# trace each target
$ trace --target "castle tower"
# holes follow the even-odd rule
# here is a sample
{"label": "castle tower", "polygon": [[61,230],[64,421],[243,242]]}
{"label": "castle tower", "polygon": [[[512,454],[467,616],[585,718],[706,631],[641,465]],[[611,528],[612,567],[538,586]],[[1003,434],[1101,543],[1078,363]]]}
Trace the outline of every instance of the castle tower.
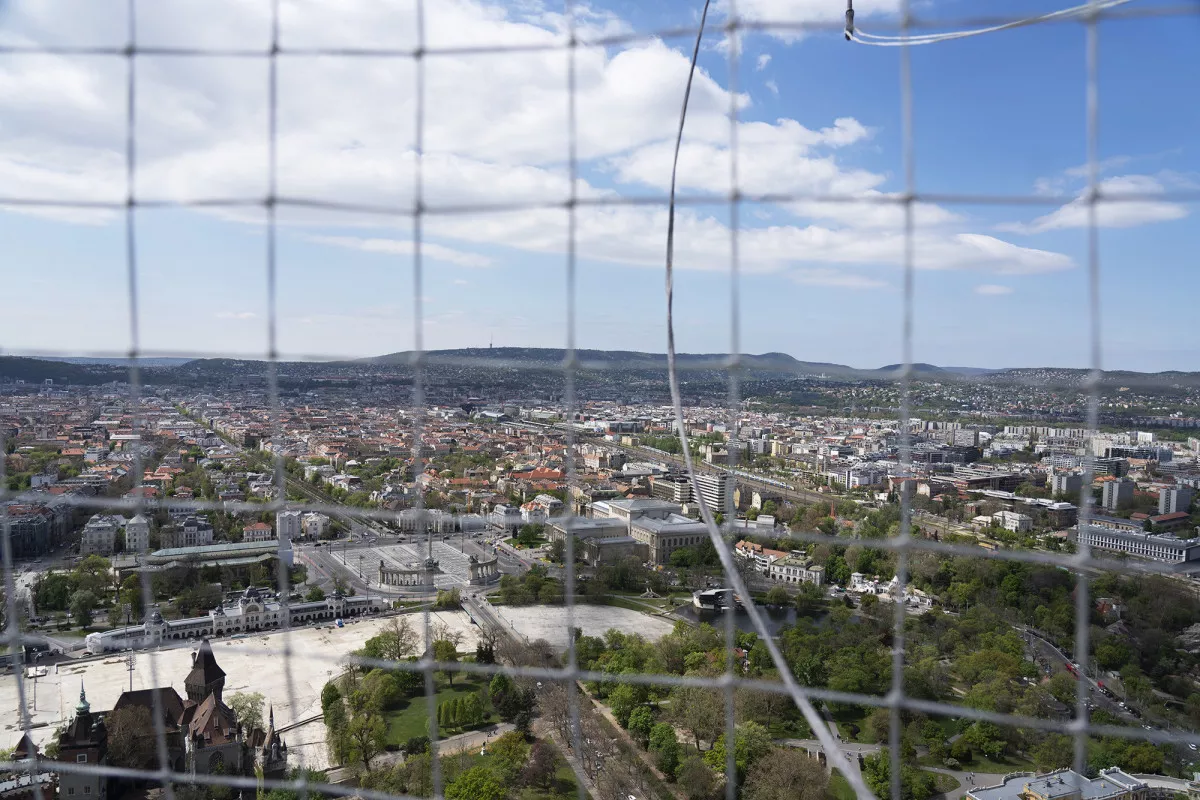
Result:
{"label": "castle tower", "polygon": [[202,702],[210,695],[215,695],[218,702],[222,700],[222,693],[225,681],[225,673],[216,662],[209,640],[204,638],[197,653],[193,656],[192,669],[185,680],[185,687],[188,698],[198,704]]}

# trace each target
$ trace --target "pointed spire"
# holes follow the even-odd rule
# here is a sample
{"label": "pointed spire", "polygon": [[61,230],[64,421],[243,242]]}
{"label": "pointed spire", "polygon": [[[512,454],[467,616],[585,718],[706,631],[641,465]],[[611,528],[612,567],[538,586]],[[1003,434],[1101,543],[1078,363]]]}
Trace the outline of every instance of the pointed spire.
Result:
{"label": "pointed spire", "polygon": [[269,708],[269,730],[274,732],[273,703]]}
{"label": "pointed spire", "polygon": [[77,714],[85,714],[90,713],[90,706],[86,698],[85,690],[83,681],[81,678],[81,684],[79,701],[76,706],[76,710]]}

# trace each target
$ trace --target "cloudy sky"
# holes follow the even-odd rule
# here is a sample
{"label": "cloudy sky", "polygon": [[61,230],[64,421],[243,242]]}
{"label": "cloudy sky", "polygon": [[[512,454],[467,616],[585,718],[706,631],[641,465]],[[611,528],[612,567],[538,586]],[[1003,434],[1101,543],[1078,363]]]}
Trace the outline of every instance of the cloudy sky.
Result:
{"label": "cloudy sky", "polygon": [[[682,350],[717,353],[730,347],[730,108],[737,108],[737,168],[741,192],[799,199],[741,205],[737,221],[742,350],[787,352],[803,359],[876,366],[899,360],[903,233],[901,208],[878,201],[905,190],[898,49],[850,45],[835,31],[764,30],[740,37],[736,87],[731,90],[725,2],[717,2],[694,89],[680,165],[680,190],[694,199],[677,216],[677,316]],[[916,207],[916,360],[989,367],[1087,364],[1085,162],[1085,34],[1074,25],[1038,26],[913,50],[916,190],[943,195],[1031,195],[1037,204],[924,203]],[[425,61],[423,286],[425,347],[564,345],[567,325],[568,61],[563,5],[545,0],[426,0],[426,46],[434,50]],[[418,45],[414,0],[281,0],[276,193],[315,203],[278,210],[278,346],[285,355],[373,355],[413,347],[416,68],[411,58],[336,54],[338,48],[412,49]],[[136,212],[138,319],[143,350],[263,354],[267,345],[267,239],[261,202],[268,192],[268,60],[244,54],[270,45],[268,0],[144,0],[136,5],[139,45],[222,50],[223,56],[140,55],[136,60],[136,197],[160,205]],[[1200,334],[1189,301],[1199,242],[1195,208],[1169,197],[1200,189],[1195,75],[1200,73],[1200,17],[1108,20],[1100,28],[1100,166],[1104,189],[1164,198],[1102,206],[1099,212],[1106,367],[1200,370]],[[577,212],[576,338],[578,346],[663,351],[665,206],[614,201],[663,197],[690,50],[687,39],[634,36],[576,51],[578,197],[592,201]],[[124,202],[128,189],[126,166],[127,65],[113,55],[0,54],[0,198]],[[120,352],[130,343],[125,214],[104,209],[11,205],[0,208],[6,299],[0,319],[0,346],[7,351]],[[0,44],[118,47],[127,43],[126,0],[0,0]],[[696,24],[697,0],[598,0],[575,9],[580,38],[619,37]],[[737,0],[738,13],[757,20],[838,21],[845,10],[838,0]],[[913,8],[931,18],[1046,12],[1063,6],[1046,0],[926,0]],[[860,27],[894,25],[900,0],[858,0]],[[174,202],[250,200],[241,206],[171,207]],[[360,205],[394,213],[319,208],[321,202]],[[812,200],[834,194],[863,202]]]}

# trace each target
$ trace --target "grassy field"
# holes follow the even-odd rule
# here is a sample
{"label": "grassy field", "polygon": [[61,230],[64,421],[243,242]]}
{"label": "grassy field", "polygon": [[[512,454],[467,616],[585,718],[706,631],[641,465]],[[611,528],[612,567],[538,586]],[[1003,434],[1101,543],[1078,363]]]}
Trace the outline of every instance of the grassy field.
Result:
{"label": "grassy field", "polygon": [[531,549],[536,549],[550,543],[546,536],[538,536],[528,548],[515,537],[504,540],[506,544],[518,550]]}
{"label": "grassy field", "polygon": [[827,796],[833,800],[856,800],[856,795],[848,780],[840,772],[835,772],[831,774],[827,792]]}
{"label": "grassy field", "polygon": [[[1035,770],[1033,763],[1026,759],[1018,757],[1011,757],[1000,760],[989,759],[981,754],[976,753],[974,758],[969,762],[961,762],[960,771],[994,774],[1004,774],[1014,772]],[[925,756],[918,759],[919,763],[924,766],[945,767],[941,759]]]}
{"label": "grassy field", "polygon": [[945,793],[953,790],[957,788],[961,785],[959,781],[952,776],[940,773],[928,772],[933,776],[938,793]]}
{"label": "grassy field", "polygon": [[[416,696],[407,700],[405,704],[386,713],[388,727],[387,740],[389,744],[403,745],[409,738],[428,735],[427,718],[427,704],[424,696]],[[437,680],[438,691],[436,697],[439,704],[452,699],[477,693],[486,686],[486,678],[460,675],[456,678],[452,689],[441,676]],[[496,715],[491,711],[490,706],[485,706],[488,713],[478,728],[498,721]],[[461,732],[461,729],[446,730],[440,729],[440,735],[445,736]]]}
{"label": "grassy field", "polygon": [[[833,719],[838,723],[839,730],[844,740],[870,744],[876,743],[865,722],[874,709],[866,707],[851,706],[842,708],[832,712]],[[851,735],[850,725],[854,725],[857,729],[857,733]]]}

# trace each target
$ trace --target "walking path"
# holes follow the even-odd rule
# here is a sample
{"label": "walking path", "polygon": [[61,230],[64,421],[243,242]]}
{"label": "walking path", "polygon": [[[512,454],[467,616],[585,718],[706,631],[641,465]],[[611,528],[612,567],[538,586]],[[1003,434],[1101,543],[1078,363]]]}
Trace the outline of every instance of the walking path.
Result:
{"label": "walking path", "polygon": [[[514,729],[512,723],[499,723],[487,727],[440,739],[438,743],[438,753],[443,756],[466,751],[481,749],[486,742]],[[345,782],[353,778],[358,769],[358,765],[330,768],[327,773],[327,782],[335,784]],[[372,770],[388,769],[403,760],[403,753],[399,751],[383,752],[372,761]]]}
{"label": "walking path", "polygon": [[[940,767],[922,766],[920,769],[953,777],[960,784],[957,788],[940,795],[947,800],[958,800],[965,795],[967,791],[979,785],[986,785],[996,782],[990,779],[998,777],[1001,773],[983,773],[967,770],[953,770]],[[846,756],[852,770],[862,775],[858,762],[858,756],[876,753],[884,749],[883,745],[853,742],[841,742],[841,752]],[[776,739],[775,745],[804,749],[814,755],[822,751],[822,746],[817,739]]]}

